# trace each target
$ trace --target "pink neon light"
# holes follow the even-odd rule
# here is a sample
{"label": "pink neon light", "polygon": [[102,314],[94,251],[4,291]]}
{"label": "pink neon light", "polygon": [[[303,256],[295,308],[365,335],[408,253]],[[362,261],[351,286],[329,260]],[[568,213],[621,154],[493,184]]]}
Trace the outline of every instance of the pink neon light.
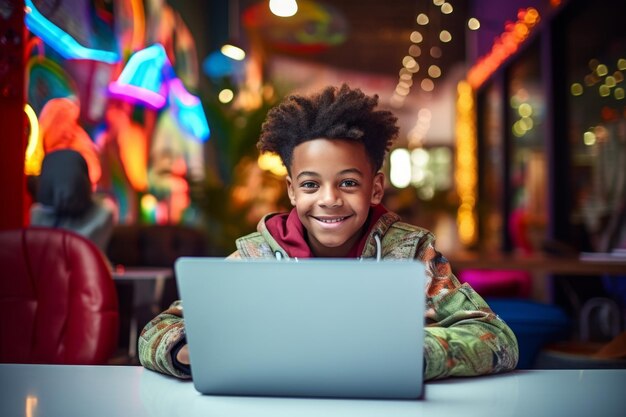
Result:
{"label": "pink neon light", "polygon": [[160,94],[147,89],[128,84],[124,84],[114,81],[109,84],[108,89],[111,95],[136,103],[144,103],[155,109],[162,108],[166,102],[166,98]]}

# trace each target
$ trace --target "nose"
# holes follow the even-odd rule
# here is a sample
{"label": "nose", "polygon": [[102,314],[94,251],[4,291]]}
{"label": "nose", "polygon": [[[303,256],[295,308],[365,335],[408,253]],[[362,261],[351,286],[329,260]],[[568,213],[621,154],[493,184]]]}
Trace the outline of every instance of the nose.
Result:
{"label": "nose", "polygon": [[322,207],[337,207],[343,204],[339,191],[334,187],[324,187],[319,191],[321,191],[319,201],[319,205]]}

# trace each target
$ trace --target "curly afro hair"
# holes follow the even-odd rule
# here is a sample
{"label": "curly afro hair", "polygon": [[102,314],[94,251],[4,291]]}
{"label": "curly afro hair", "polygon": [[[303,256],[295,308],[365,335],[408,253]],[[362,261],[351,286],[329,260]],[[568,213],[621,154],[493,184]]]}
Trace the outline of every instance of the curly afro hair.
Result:
{"label": "curly afro hair", "polygon": [[377,172],[382,166],[385,155],[398,133],[397,119],[390,111],[374,110],[378,103],[378,95],[367,96],[359,89],[351,89],[346,83],[339,88],[327,87],[321,93],[310,96],[292,95],[288,97],[280,104],[269,111],[266,120],[263,124],[257,147],[262,152],[273,152],[278,154],[286,168],[290,170],[294,148],[301,143],[318,138],[348,140],[358,141],[363,143],[373,168]]}

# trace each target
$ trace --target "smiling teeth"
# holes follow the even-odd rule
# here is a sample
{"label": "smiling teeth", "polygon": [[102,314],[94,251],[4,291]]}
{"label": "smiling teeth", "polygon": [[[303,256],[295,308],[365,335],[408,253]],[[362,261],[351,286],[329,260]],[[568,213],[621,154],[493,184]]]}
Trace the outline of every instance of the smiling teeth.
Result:
{"label": "smiling teeth", "polygon": [[320,221],[324,223],[334,223],[339,222],[345,219],[345,217],[340,217],[342,218],[330,219],[317,219]]}

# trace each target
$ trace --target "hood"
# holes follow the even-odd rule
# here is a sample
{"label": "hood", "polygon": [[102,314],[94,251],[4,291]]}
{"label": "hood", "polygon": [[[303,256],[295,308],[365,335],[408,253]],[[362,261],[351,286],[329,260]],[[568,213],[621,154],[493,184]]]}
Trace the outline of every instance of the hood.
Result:
{"label": "hood", "polygon": [[[292,258],[311,258],[315,256],[312,252],[306,240],[306,231],[299,219],[295,208],[288,213],[275,214],[266,217],[260,224],[260,229],[264,225],[267,231],[281,248]],[[365,226],[366,231],[347,256],[349,258],[357,258],[361,255],[379,219],[389,211],[381,204],[371,207],[368,219]]]}

